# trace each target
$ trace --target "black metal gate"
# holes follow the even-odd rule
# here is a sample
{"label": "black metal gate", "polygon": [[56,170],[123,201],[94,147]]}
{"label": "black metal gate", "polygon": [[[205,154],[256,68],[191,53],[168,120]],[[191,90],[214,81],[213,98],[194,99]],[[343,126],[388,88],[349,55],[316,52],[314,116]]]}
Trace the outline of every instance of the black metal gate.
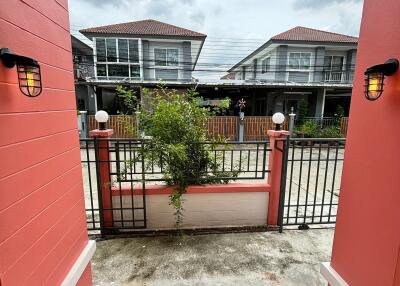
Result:
{"label": "black metal gate", "polygon": [[344,155],[345,139],[326,139],[292,138],[288,137],[282,140],[284,146],[282,150],[283,157],[279,214],[279,221],[280,231],[286,226],[299,226],[299,229],[308,229],[310,225],[319,225],[334,224],[336,221],[337,207],[340,194],[340,185]]}
{"label": "black metal gate", "polygon": [[126,231],[146,228],[146,190],[144,177],[146,173],[144,163],[143,152],[144,142],[126,139],[106,139],[94,138],[92,139],[81,139],[81,156],[85,198],[87,224],[88,230],[94,233],[99,230],[103,234],[111,234]]}

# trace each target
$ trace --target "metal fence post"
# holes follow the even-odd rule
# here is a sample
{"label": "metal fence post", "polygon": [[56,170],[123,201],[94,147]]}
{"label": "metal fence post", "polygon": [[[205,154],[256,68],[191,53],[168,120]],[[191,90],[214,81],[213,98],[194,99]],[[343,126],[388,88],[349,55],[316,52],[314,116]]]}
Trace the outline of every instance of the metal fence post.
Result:
{"label": "metal fence post", "polygon": [[239,112],[239,133],[238,131],[239,135],[239,142],[243,142],[244,140],[244,112]]}
{"label": "metal fence post", "polygon": [[295,123],[295,118],[296,114],[293,111],[292,109],[292,111],[289,115],[289,121],[288,128],[291,135],[293,132],[294,127]]}

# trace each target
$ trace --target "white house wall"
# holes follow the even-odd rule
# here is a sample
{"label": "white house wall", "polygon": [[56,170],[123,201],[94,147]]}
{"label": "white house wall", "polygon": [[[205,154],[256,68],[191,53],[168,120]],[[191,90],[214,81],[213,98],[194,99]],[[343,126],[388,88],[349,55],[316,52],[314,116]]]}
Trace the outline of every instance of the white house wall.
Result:
{"label": "white house wall", "polygon": [[[270,81],[274,81],[275,77],[275,72],[277,64],[277,51],[278,50],[274,49],[273,50],[267,53],[265,53],[261,54],[258,58],[257,65],[257,71],[256,78],[257,80]],[[265,73],[262,73],[262,61],[268,57],[270,57],[270,71]]]}

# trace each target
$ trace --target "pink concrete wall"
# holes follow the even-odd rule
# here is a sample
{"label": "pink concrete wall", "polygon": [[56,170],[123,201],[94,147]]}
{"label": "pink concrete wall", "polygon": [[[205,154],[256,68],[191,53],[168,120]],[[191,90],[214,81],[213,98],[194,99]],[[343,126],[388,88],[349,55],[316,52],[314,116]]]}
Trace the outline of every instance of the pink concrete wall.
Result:
{"label": "pink concrete wall", "polygon": [[[400,135],[400,71],[385,80],[385,89],[381,98],[374,102],[369,101],[364,98],[364,71],[369,66],[381,63],[391,57],[400,58],[400,39],[399,35],[400,27],[400,0],[365,0],[356,67],[356,73],[353,91],[349,125],[337,222],[333,249],[332,266],[351,286],[385,286],[400,285],[399,273],[395,274],[400,245]],[[397,284],[393,281],[396,274]]]}
{"label": "pink concrete wall", "polygon": [[[8,47],[17,53],[35,58],[41,63],[44,90],[38,98],[28,98],[19,92],[16,69],[7,69],[0,64],[0,241],[0,281],[1,286],[12,285],[58,285],[64,278],[88,241],[85,219],[78,136],[76,122],[76,112],[73,77],[67,0],[12,0],[0,9],[0,47]],[[85,273],[81,285],[90,285],[90,266]]]}

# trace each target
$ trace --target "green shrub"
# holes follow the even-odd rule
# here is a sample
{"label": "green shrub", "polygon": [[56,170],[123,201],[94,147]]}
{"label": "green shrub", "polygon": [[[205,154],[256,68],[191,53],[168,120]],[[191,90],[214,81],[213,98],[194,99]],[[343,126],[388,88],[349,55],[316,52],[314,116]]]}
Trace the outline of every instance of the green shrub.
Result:
{"label": "green shrub", "polygon": [[319,134],[320,130],[319,126],[314,122],[312,121],[305,121],[300,127],[296,127],[294,130],[294,137],[309,138],[317,138]]}
{"label": "green shrub", "polygon": [[319,137],[322,138],[342,138],[343,136],[341,132],[339,127],[334,125],[327,127],[320,130],[319,133]]}

